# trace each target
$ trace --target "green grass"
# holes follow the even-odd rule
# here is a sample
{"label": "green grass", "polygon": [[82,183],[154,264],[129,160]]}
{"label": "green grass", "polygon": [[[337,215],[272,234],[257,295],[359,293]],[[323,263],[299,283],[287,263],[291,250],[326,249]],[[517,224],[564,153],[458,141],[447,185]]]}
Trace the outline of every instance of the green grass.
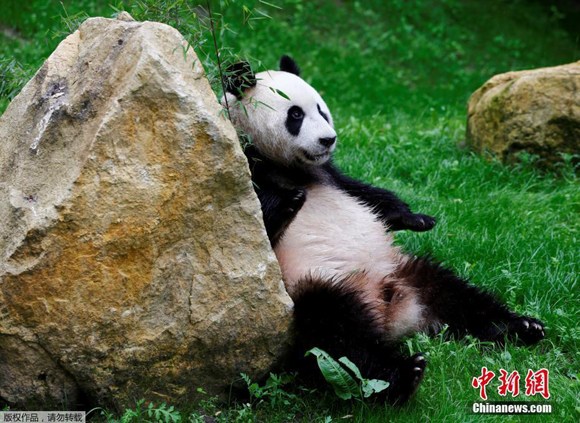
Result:
{"label": "green grass", "polygon": [[[415,211],[438,216],[438,225],[431,233],[397,233],[398,242],[409,252],[432,254],[478,285],[497,293],[515,310],[541,318],[547,324],[547,339],[533,348],[489,347],[471,339],[452,341],[418,335],[409,340],[406,349],[426,352],[429,362],[423,384],[409,405],[398,410],[378,404],[339,401],[328,394],[293,391],[291,405],[254,400],[251,406],[218,404],[210,400],[180,411],[193,422],[200,407],[220,421],[323,421],[330,415],[334,421],[374,422],[397,421],[576,421],[579,410],[579,286],[580,263],[578,243],[580,192],[576,175],[570,165],[563,165],[558,174],[535,171],[532,160],[510,167],[476,155],[461,147],[465,134],[466,104],[470,94],[495,73],[567,63],[580,59],[579,39],[561,28],[559,12],[534,1],[412,0],[349,2],[334,1],[316,2],[287,0],[279,11],[262,3],[250,1],[273,18],[244,22],[241,2],[211,3],[228,27],[218,27],[224,57],[249,57],[257,70],[275,67],[280,54],[291,53],[302,67],[304,77],[322,93],[333,114],[339,136],[336,161],[350,175],[393,190],[410,203]],[[57,1],[35,0],[29,2],[3,1],[0,25],[17,29],[18,37],[0,35],[0,111],[57,45],[67,27],[60,17],[64,9]],[[528,369],[549,368],[553,410],[552,416],[476,416],[470,413],[470,405],[479,398],[470,381],[479,374],[483,365],[493,370],[518,370],[523,377]],[[130,10],[136,18],[167,21],[189,36],[206,66],[214,87],[219,91],[216,67],[206,32],[201,32],[189,9],[178,8],[182,2],[159,2],[167,8],[150,8],[151,2],[116,2],[115,7]],[[80,13],[110,16],[113,11],[104,1],[64,1],[68,16]]]}

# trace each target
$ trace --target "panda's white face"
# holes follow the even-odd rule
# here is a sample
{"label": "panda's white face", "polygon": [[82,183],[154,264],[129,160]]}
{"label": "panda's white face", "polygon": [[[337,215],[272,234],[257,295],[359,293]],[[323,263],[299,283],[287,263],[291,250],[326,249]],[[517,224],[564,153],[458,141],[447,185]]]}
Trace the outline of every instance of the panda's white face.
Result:
{"label": "panda's white face", "polygon": [[261,153],[272,160],[288,165],[292,164],[309,165],[322,165],[329,159],[335,147],[336,136],[331,115],[325,103],[317,91],[299,77],[291,73],[282,71],[267,71],[256,74],[257,84],[245,91],[241,103],[236,101],[235,96],[228,94],[231,116],[235,126],[250,136],[253,144]]}

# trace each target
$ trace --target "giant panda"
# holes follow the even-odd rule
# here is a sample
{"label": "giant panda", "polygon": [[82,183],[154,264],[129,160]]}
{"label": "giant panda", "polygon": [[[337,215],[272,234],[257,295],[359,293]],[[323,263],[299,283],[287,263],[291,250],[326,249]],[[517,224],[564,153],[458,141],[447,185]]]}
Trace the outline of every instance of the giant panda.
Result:
{"label": "giant panda", "polygon": [[336,358],[346,356],[358,366],[364,377],[387,380],[391,385],[384,392],[384,400],[394,404],[404,404],[416,390],[423,377],[426,365],[424,354],[419,353],[409,357],[401,352],[401,338],[418,331],[435,333],[447,324],[449,334],[458,336],[470,334],[482,340],[502,343],[507,338],[528,345],[536,343],[544,337],[544,325],[537,319],[516,314],[492,296],[469,283],[427,257],[417,257],[403,253],[393,242],[392,231],[404,229],[421,231],[433,228],[436,219],[426,215],[413,213],[394,193],[360,182],[341,173],[331,161],[337,137],[330,111],[318,92],[301,78],[299,68],[291,57],[282,56],[279,69],[254,74],[246,61],[230,66],[224,79],[225,95],[222,100],[237,130],[251,140],[245,148],[256,192],[261,204],[266,231],[281,268],[286,288],[294,302],[294,321],[295,341],[288,363],[308,380],[319,376],[314,359],[304,357],[305,352],[317,346]]}

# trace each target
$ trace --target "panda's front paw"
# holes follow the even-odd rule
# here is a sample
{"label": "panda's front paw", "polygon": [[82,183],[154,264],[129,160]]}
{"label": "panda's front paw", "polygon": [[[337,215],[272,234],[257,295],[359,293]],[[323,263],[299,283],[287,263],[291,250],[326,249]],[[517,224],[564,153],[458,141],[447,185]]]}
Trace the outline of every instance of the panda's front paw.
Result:
{"label": "panda's front paw", "polygon": [[513,338],[515,338],[525,345],[532,345],[542,340],[545,336],[544,324],[539,320],[531,317],[515,315],[512,320],[508,322],[508,335]]}
{"label": "panda's front paw", "polygon": [[433,228],[436,223],[436,219],[430,216],[422,214],[409,214],[404,216],[403,216],[401,220],[403,225],[403,229],[407,229],[418,232],[427,231]]}
{"label": "panda's front paw", "polygon": [[289,214],[294,214],[298,212],[304,204],[306,199],[306,189],[295,189],[290,191],[289,190],[285,203],[286,212]]}

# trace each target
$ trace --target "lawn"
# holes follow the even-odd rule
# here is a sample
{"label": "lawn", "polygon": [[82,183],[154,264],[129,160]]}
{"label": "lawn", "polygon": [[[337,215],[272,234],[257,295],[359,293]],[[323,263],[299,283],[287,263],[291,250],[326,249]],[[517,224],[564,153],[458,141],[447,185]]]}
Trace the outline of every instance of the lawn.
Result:
{"label": "lawn", "polygon": [[[399,410],[370,402],[343,402],[329,393],[304,391],[284,386],[250,405],[217,403],[211,399],[179,410],[184,420],[205,421],[195,410],[203,409],[217,421],[346,421],[369,422],[402,421],[577,421],[580,411],[579,366],[579,255],[580,191],[575,171],[569,163],[551,172],[535,170],[532,156],[511,167],[473,153],[464,146],[467,101],[471,93],[495,73],[563,64],[580,59],[580,33],[570,30],[570,16],[539,1],[466,0],[314,1],[289,0],[284,2],[236,1],[211,2],[218,25],[218,40],[224,59],[248,58],[257,71],[275,67],[281,54],[291,54],[301,66],[303,77],[321,93],[333,114],[339,137],[336,161],[349,175],[397,192],[416,211],[438,217],[437,228],[427,233],[397,232],[397,242],[410,252],[432,254],[463,276],[501,296],[513,310],[540,318],[547,326],[547,338],[533,348],[493,347],[471,339],[451,341],[441,336],[433,338],[417,335],[404,344],[410,352],[425,351],[429,362],[425,378],[414,400]],[[0,113],[76,22],[86,16],[110,16],[115,10],[126,9],[139,19],[159,20],[173,25],[188,36],[205,66],[218,96],[220,88],[212,43],[203,24],[205,14],[181,1],[118,1],[111,6],[98,0],[62,1],[32,0],[27,3],[3,0],[0,11]],[[549,369],[551,398],[547,400],[522,394],[515,400],[544,402],[554,405],[550,416],[478,416],[471,413],[471,406],[480,396],[470,383],[484,365],[499,375],[499,369],[518,370],[523,380],[528,370]],[[489,387],[490,400],[507,400],[497,394],[497,377]],[[203,21],[200,27],[194,13]]]}

